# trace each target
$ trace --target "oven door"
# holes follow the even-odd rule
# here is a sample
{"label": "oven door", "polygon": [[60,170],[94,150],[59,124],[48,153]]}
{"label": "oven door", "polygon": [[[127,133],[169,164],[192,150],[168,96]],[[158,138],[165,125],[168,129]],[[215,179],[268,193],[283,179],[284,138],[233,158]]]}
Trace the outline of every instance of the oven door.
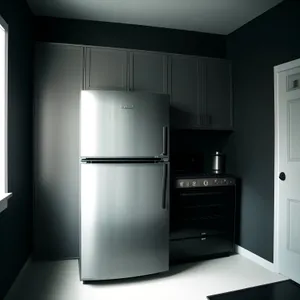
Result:
{"label": "oven door", "polygon": [[189,238],[194,238],[222,234],[233,235],[234,231],[235,199],[235,186],[228,186],[226,187],[207,187],[183,189],[176,189],[176,193],[171,202],[171,225],[170,230],[171,240],[175,240]]}
{"label": "oven door", "polygon": [[171,199],[170,220],[170,263],[196,261],[206,256],[212,256],[228,254],[234,252],[234,230],[235,208],[235,186],[223,187],[209,187],[182,189],[176,189],[175,197]]}

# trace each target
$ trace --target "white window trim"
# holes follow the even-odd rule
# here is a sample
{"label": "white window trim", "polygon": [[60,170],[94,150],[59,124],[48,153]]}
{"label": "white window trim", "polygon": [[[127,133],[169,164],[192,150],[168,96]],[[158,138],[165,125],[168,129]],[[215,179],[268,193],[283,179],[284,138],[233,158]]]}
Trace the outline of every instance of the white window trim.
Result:
{"label": "white window trim", "polygon": [[8,205],[8,200],[12,195],[12,193],[5,193],[5,194],[0,196],[0,213],[6,209]]}
{"label": "white window trim", "polygon": [[[7,167],[7,131],[8,117],[7,115],[8,103],[8,60],[7,58],[5,67],[6,71],[5,70],[6,74],[5,79],[6,77],[5,86],[5,96],[6,94],[5,101],[5,110],[6,108],[5,115],[6,116],[5,123],[5,164],[4,166],[6,175],[5,178],[5,182],[4,184],[5,188],[5,192],[4,194],[0,194],[0,213],[5,209],[7,208],[7,201],[12,195],[12,193],[7,193],[8,187],[8,180],[7,176],[8,172]],[[2,17],[0,15],[0,24],[4,29],[6,33],[6,57],[8,57],[8,34],[9,30],[8,25]]]}

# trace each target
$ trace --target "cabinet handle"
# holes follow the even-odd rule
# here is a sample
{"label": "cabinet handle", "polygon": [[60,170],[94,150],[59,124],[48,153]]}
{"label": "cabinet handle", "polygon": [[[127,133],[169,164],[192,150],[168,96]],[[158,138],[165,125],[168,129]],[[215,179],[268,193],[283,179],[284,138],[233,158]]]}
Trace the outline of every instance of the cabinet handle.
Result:
{"label": "cabinet handle", "polygon": [[208,124],[209,126],[212,125],[212,116],[210,115],[208,115]]}
{"label": "cabinet handle", "polygon": [[206,127],[208,124],[208,118],[206,114],[201,114],[200,117],[200,124],[202,127]]}
{"label": "cabinet handle", "polygon": [[200,125],[201,127],[205,126],[205,115],[201,114],[200,117]]}
{"label": "cabinet handle", "polygon": [[205,115],[204,118],[204,125],[206,126],[210,126],[212,123],[212,116],[210,115]]}

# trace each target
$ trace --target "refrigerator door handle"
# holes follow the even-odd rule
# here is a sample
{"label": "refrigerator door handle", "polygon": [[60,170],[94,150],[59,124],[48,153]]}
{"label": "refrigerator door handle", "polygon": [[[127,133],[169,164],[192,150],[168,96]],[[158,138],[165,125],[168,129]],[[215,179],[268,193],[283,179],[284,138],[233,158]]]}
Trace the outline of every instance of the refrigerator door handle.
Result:
{"label": "refrigerator door handle", "polygon": [[164,164],[163,173],[163,185],[162,202],[162,208],[165,209],[167,208],[167,186],[168,170],[168,165],[166,164]]}
{"label": "refrigerator door handle", "polygon": [[163,156],[167,156],[168,154],[168,128],[167,126],[163,126],[163,150],[162,154]]}

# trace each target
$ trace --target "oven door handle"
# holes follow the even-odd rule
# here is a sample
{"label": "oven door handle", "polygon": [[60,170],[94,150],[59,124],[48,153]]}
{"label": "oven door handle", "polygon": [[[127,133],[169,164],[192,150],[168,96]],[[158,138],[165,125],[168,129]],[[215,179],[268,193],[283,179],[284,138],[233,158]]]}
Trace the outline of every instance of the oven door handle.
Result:
{"label": "oven door handle", "polygon": [[225,194],[227,193],[217,192],[191,192],[189,193],[180,193],[180,196],[197,196],[212,195],[220,195]]}

